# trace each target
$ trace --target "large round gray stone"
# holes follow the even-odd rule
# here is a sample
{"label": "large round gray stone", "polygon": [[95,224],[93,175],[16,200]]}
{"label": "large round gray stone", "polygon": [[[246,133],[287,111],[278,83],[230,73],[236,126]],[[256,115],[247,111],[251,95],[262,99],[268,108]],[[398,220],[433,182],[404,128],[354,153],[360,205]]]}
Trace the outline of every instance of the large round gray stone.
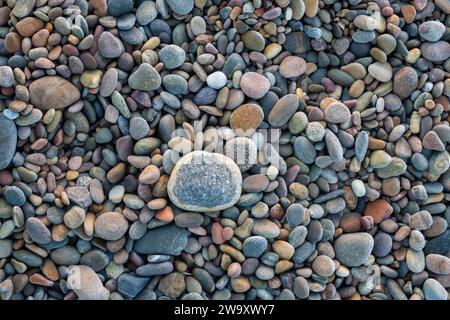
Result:
{"label": "large round gray stone", "polygon": [[223,210],[234,205],[240,197],[242,185],[242,177],[238,166],[229,158],[221,154],[214,153],[210,153],[203,151],[194,151],[182,157],[175,165],[168,183],[168,193],[171,200],[176,206],[184,210],[201,212],[216,211]]}

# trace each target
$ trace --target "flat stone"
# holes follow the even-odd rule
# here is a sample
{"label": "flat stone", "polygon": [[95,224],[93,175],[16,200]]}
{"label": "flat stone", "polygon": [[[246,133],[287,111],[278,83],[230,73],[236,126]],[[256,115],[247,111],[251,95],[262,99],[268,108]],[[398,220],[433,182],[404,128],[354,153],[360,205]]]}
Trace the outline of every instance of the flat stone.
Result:
{"label": "flat stone", "polygon": [[291,205],[287,208],[286,215],[286,220],[290,226],[294,228],[298,226],[303,222],[305,215],[304,208],[301,204],[295,203]]}
{"label": "flat stone", "polygon": [[123,236],[124,236],[128,229],[128,222],[122,214],[115,212],[106,212],[99,215],[95,221],[95,235],[100,238],[110,241],[114,241],[119,240]]}
{"label": "flat stone", "polygon": [[313,145],[306,137],[300,136],[294,140],[294,150],[295,154],[298,159],[306,164],[310,164],[314,163],[317,154],[315,149]]}
{"label": "flat stone", "polygon": [[179,255],[183,251],[187,244],[187,231],[174,225],[171,225],[162,227],[148,230],[146,234],[140,239],[135,242],[134,249],[137,253],[144,254],[156,254]]}
{"label": "flat stone", "polygon": [[32,11],[35,5],[36,1],[37,0],[18,0],[15,4],[14,8],[13,8],[12,12],[15,16],[19,18],[23,18],[29,15]]}
{"label": "flat stone", "polygon": [[445,26],[439,21],[426,21],[422,23],[421,23],[418,30],[420,35],[426,40],[431,42],[435,42],[440,40],[443,35],[445,31]]}
{"label": "flat stone", "polygon": [[80,260],[80,264],[88,266],[94,270],[94,271],[98,272],[106,268],[109,263],[111,259],[110,258],[104,251],[96,249],[89,251],[82,255]]}
{"label": "flat stone", "polygon": [[341,143],[337,137],[330,129],[326,129],[325,134],[325,141],[328,152],[329,155],[334,162],[338,162],[342,161],[343,157],[343,149]]}
{"label": "flat stone", "polygon": [[259,105],[255,104],[244,104],[239,107],[232,112],[230,118],[230,124],[231,128],[236,129],[240,129],[244,131],[244,132],[248,130],[251,132],[255,129],[259,127],[262,122],[264,118],[264,114],[262,109]]}
{"label": "flat stone", "polygon": [[235,204],[238,200],[240,196],[242,184],[242,179],[239,168],[233,161],[224,155],[202,151],[194,151],[182,157],[176,164],[171,174],[168,184],[168,194],[172,202],[178,207],[185,210],[202,212],[223,210]]}
{"label": "flat stone", "polygon": [[450,230],[448,230],[436,237],[432,238],[428,240],[424,249],[424,252],[427,254],[433,253],[438,254],[444,254],[448,251],[450,250]]}
{"label": "flat stone", "polygon": [[109,0],[108,3],[108,12],[111,16],[118,17],[120,16],[131,12],[133,8],[133,1],[131,0]]}
{"label": "flat stone", "polygon": [[387,218],[392,214],[393,210],[392,206],[385,200],[381,199],[377,199],[377,200],[369,202],[367,204],[364,211],[364,215],[367,216],[371,216],[374,220],[374,222],[378,224]]}
{"label": "flat stone", "polygon": [[58,76],[48,76],[36,80],[31,83],[29,87],[30,97],[31,103],[37,108],[44,110],[48,110],[52,108],[57,109],[62,109],[74,103],[80,99],[80,91],[72,83]]}
{"label": "flat stone", "polygon": [[176,14],[181,15],[185,15],[192,11],[192,10],[194,6],[194,0],[166,0],[166,1],[168,5]]}
{"label": "flat stone", "polygon": [[420,230],[425,230],[431,227],[433,220],[431,215],[428,211],[424,210],[417,212],[412,215],[409,222],[409,226],[413,229]]}
{"label": "flat stone", "polygon": [[87,70],[83,72],[81,76],[80,81],[85,87],[90,88],[97,88],[100,84],[100,82],[102,78],[103,73],[99,70]]}
{"label": "flat stone", "polygon": [[225,86],[227,82],[227,78],[225,74],[224,73],[220,71],[217,71],[213,73],[209,75],[208,74],[207,81],[208,86],[214,89],[220,89]]}
{"label": "flat stone", "polygon": [[128,299],[133,299],[146,287],[150,280],[150,278],[146,277],[141,277],[134,274],[128,273],[124,273],[119,276],[117,281],[118,291]]}
{"label": "flat stone", "polygon": [[351,114],[347,106],[337,101],[332,103],[326,108],[324,112],[325,118],[328,122],[335,123],[342,123],[346,122],[350,120]]}
{"label": "flat stone", "polygon": [[0,116],[0,150],[3,150],[0,154],[0,171],[8,167],[15,154],[17,142],[17,130],[14,121],[7,118],[1,113]]}
{"label": "flat stone", "polygon": [[166,46],[159,51],[159,57],[161,61],[167,69],[174,69],[180,66],[184,63],[186,56],[185,51],[180,47],[176,45],[170,45]]}
{"label": "flat stone", "polygon": [[0,259],[6,258],[10,256],[11,255],[13,250],[12,241],[8,239],[4,239],[6,240],[0,240]]}
{"label": "flat stone", "polygon": [[10,66],[0,66],[0,86],[3,87],[12,87],[15,82],[13,71]]}
{"label": "flat stone", "polygon": [[376,170],[378,176],[383,179],[399,176],[406,172],[407,168],[407,166],[405,162],[400,158],[396,157],[392,157],[392,160],[389,165],[383,168],[377,169]]}
{"label": "flat stone", "polygon": [[368,67],[368,71],[371,76],[377,80],[381,82],[387,82],[391,80],[392,78],[392,68],[390,64],[389,63],[375,62]]}
{"label": "flat stone", "polygon": [[294,94],[287,94],[277,101],[272,109],[269,114],[268,120],[271,125],[276,127],[280,127],[287,123],[291,119],[292,115],[296,112],[299,106],[300,102],[299,97]]}
{"label": "flat stone", "polygon": [[28,234],[33,241],[39,244],[46,244],[52,241],[52,239],[51,234],[49,230],[39,219],[34,217],[31,217],[27,219],[26,224],[26,229]]}
{"label": "flat stone", "polygon": [[140,4],[136,11],[136,18],[139,25],[147,25],[151,22],[156,19],[158,13],[155,2],[151,1],[145,1]]}
{"label": "flat stone", "polygon": [[80,300],[108,300],[110,295],[109,291],[103,286],[102,282],[97,274],[88,266],[81,265],[79,266],[71,266],[68,271],[67,286],[74,291]]}
{"label": "flat stone", "polygon": [[72,229],[75,229],[82,225],[85,219],[86,213],[84,209],[78,206],[74,206],[65,213],[64,217],[64,221],[65,225]]}
{"label": "flat stone", "polygon": [[263,51],[265,47],[265,39],[259,32],[252,30],[246,32],[241,36],[241,40],[242,40],[246,48],[250,50],[251,51]]}
{"label": "flat stone", "polygon": [[[158,286],[158,290],[166,296],[172,299],[177,299],[185,290],[186,286],[185,279],[182,273],[178,272],[174,272],[162,278],[159,282]],[[198,268],[193,269],[195,273],[194,277],[196,278],[198,277],[197,272]],[[204,289],[208,287],[202,282],[200,282]]]}
{"label": "flat stone", "polygon": [[368,258],[372,251],[374,245],[374,241],[371,235],[367,233],[352,233],[350,234],[344,234],[335,240],[334,246],[336,257],[340,262],[346,266],[352,267],[356,267],[361,265],[366,262]]}
{"label": "flat stone", "polygon": [[423,287],[423,292],[426,300],[448,300],[448,294],[447,290],[436,280],[431,278],[425,281]]}
{"label": "flat stone", "polygon": [[161,78],[159,74],[151,65],[146,63],[142,63],[135,72],[132,73],[129,78],[128,81],[129,86],[133,89],[145,91],[149,91],[158,89],[161,85]]}
{"label": "flat stone", "polygon": [[241,78],[240,83],[241,90],[249,97],[255,99],[261,99],[267,92],[270,88],[270,83],[268,79],[258,73],[254,72],[245,72]]}
{"label": "flat stone", "polygon": [[118,58],[125,50],[124,46],[121,40],[110,32],[105,31],[101,34],[98,40],[98,46],[99,52],[103,57],[108,58]]}
{"label": "flat stone", "polygon": [[446,41],[438,41],[436,42],[428,42],[422,43],[421,47],[420,48],[422,55],[426,60],[433,62],[439,62],[447,60],[450,56],[450,43]]}
{"label": "flat stone", "polygon": [[101,81],[100,88],[100,93],[103,97],[107,97],[111,95],[115,90],[117,86],[118,80],[118,72],[116,68],[109,68],[105,73]]}
{"label": "flat stone", "polygon": [[423,252],[421,251],[417,251],[410,249],[408,249],[406,255],[406,262],[408,269],[412,271],[414,273],[419,273],[425,270],[425,257]]}
{"label": "flat stone", "polygon": [[403,99],[408,97],[416,88],[418,83],[418,76],[416,72],[413,68],[409,67],[404,67],[395,74],[393,86],[393,90],[399,97]]}
{"label": "flat stone", "polygon": [[280,65],[280,74],[285,78],[293,78],[298,77],[305,73],[306,69],[306,62],[303,58],[295,56],[289,56],[285,58],[284,58]]}
{"label": "flat stone", "polygon": [[428,131],[425,135],[422,140],[423,147],[430,150],[441,151],[441,152],[445,151],[445,146],[444,144],[441,140],[438,135],[435,131]]}
{"label": "flat stone", "polygon": [[383,150],[374,150],[370,155],[370,164],[373,168],[377,169],[386,167],[392,162],[392,158],[388,153]]}
{"label": "flat stone", "polygon": [[84,208],[87,208],[92,205],[92,201],[88,188],[83,186],[78,186],[74,187],[70,187],[66,189],[66,192],[69,199],[73,202]]}
{"label": "flat stone", "polygon": [[307,52],[311,48],[309,36],[308,38],[305,33],[301,32],[290,32],[290,33],[286,35],[286,40],[283,45],[284,49],[294,54],[299,54]]}
{"label": "flat stone", "polygon": [[32,17],[27,17],[25,18],[20,20],[15,26],[16,29],[22,37],[30,37],[38,31],[44,28],[44,22],[39,19]]}
{"label": "flat stone", "polygon": [[252,236],[245,239],[243,245],[243,252],[246,257],[253,257],[257,258],[261,256],[264,252],[266,249],[268,245],[268,243],[267,239],[261,236]]}
{"label": "flat stone", "polygon": [[450,258],[447,257],[439,254],[430,254],[426,256],[426,265],[427,269],[436,274],[450,274]]}
{"label": "flat stone", "polygon": [[188,91],[188,83],[184,78],[179,75],[174,74],[170,74],[165,76],[164,77],[162,81],[162,82],[167,91],[171,93],[176,95],[181,94],[186,94]]}

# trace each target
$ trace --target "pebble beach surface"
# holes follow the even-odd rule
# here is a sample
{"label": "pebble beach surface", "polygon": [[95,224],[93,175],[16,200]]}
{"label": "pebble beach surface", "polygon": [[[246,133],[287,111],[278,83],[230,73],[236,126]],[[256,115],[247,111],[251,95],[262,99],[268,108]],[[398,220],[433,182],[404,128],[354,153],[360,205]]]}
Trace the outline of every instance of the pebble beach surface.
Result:
{"label": "pebble beach surface", "polygon": [[199,300],[448,300],[450,284],[450,153],[450,2],[446,0],[228,0],[0,0],[0,300],[145,300],[168,299]]}

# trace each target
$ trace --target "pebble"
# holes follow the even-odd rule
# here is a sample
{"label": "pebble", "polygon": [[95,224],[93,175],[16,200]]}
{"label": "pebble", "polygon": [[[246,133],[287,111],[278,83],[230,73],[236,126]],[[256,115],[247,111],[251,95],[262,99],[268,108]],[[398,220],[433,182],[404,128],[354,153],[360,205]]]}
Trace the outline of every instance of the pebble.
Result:
{"label": "pebble", "polygon": [[416,72],[413,68],[409,67],[404,67],[397,72],[394,77],[394,82],[393,89],[395,93],[402,99],[407,97],[416,89],[418,82],[418,76]]}
{"label": "pebble", "polygon": [[127,298],[132,299],[136,297],[147,285],[150,279],[147,277],[140,277],[133,274],[127,273],[123,273],[118,277],[117,281],[118,291],[122,294]]}
{"label": "pebble", "polygon": [[264,118],[264,113],[262,109],[259,105],[255,104],[245,104],[240,106],[233,111],[230,116],[230,127],[234,129],[240,129],[246,132],[252,132],[259,127],[262,122]]}
{"label": "pebble", "polygon": [[265,77],[255,72],[247,72],[242,75],[240,82],[240,87],[243,92],[250,98],[255,99],[260,99],[267,93],[270,88],[270,84],[269,80]]}
{"label": "pebble", "polygon": [[225,74],[224,73],[220,71],[217,71],[213,73],[209,75],[208,74],[207,81],[208,86],[214,89],[220,89],[225,86],[227,82],[227,78]]}
{"label": "pebble", "polygon": [[47,228],[42,221],[37,218],[33,217],[30,218],[26,220],[26,229],[28,234],[33,241],[39,244],[46,244],[50,242],[52,240],[50,231]]}
{"label": "pebble", "polygon": [[385,200],[381,199],[377,199],[377,200],[367,203],[367,204],[364,211],[364,215],[367,216],[371,216],[376,224],[380,223],[384,220],[388,218],[393,212],[393,209],[389,202]]}
{"label": "pebble", "polygon": [[422,55],[426,60],[433,62],[438,62],[443,61],[449,58],[450,56],[450,45],[448,42],[444,41],[439,41],[435,42],[423,42],[420,48]]}
{"label": "pebble", "polygon": [[431,214],[427,211],[426,210],[422,210],[412,215],[409,222],[409,226],[413,229],[420,230],[425,230],[429,228],[432,224],[433,222]]}
{"label": "pebble", "polygon": [[128,228],[128,223],[124,216],[117,212],[106,212],[99,215],[95,220],[95,228],[94,226],[96,236],[102,239],[110,241],[114,241],[118,240],[127,232]]}
{"label": "pebble", "polygon": [[[198,211],[202,212],[223,210],[234,205],[239,199],[241,193],[242,183],[242,179],[239,168],[236,164],[227,157],[219,154],[208,153],[203,151],[195,151],[186,155],[178,161],[171,174],[168,184],[168,194],[172,202],[179,208],[190,211]],[[203,183],[208,180],[207,184]]]}
{"label": "pebble", "polygon": [[243,252],[246,257],[253,257],[257,258],[259,257],[264,253],[268,246],[268,242],[267,239],[261,236],[253,236],[246,238],[244,242],[243,243]]}
{"label": "pebble", "polygon": [[135,72],[131,74],[128,80],[128,83],[130,87],[137,90],[148,91],[156,90],[160,87],[162,82],[161,77],[157,71],[150,65],[146,63],[142,63]]}
{"label": "pebble", "polygon": [[0,240],[0,257],[1,259],[6,258],[10,256],[13,250],[12,241],[10,240]]}
{"label": "pebble", "polygon": [[426,41],[435,42],[439,41],[443,35],[445,31],[445,27],[441,22],[437,21],[427,21],[425,22],[420,24],[419,28],[418,29],[419,33]]}
{"label": "pebble", "polygon": [[169,69],[173,69],[177,68],[183,64],[185,60],[185,54],[184,50],[180,47],[175,45],[168,45],[161,49],[159,53],[159,57],[162,63],[164,63],[165,67]]}
{"label": "pebble", "polygon": [[291,204],[293,205],[289,206],[286,212],[286,219],[290,226],[294,228],[298,226],[303,222],[305,214],[304,211],[304,207],[300,204]]}
{"label": "pebble", "polygon": [[335,271],[335,264],[333,260],[329,257],[325,255],[318,255],[314,260],[312,264],[312,268],[315,273],[322,277],[329,277],[333,275]]}
{"label": "pebble", "polygon": [[282,77],[287,78],[295,78],[300,76],[305,73],[307,66],[305,61],[303,58],[295,56],[287,56],[287,57],[283,59],[280,65],[279,71]]}
{"label": "pebble", "polygon": [[381,82],[387,82],[391,80],[392,76],[392,68],[390,64],[386,63],[379,62],[375,62],[368,67],[368,70],[369,74],[377,80]]}
{"label": "pebble", "polygon": [[155,3],[151,1],[144,1],[146,2],[142,2],[136,10],[136,19],[139,25],[147,25],[151,22],[156,19],[158,13],[157,10]]}
{"label": "pebble", "polygon": [[29,89],[30,100],[33,106],[42,110],[57,109],[62,109],[76,102],[80,97],[80,91],[72,83],[58,76],[47,76],[31,82]]}
{"label": "pebble", "polygon": [[426,265],[427,269],[436,274],[450,274],[450,258],[447,257],[439,254],[430,254],[426,256]]}
{"label": "pebble", "polygon": [[67,284],[68,287],[73,290],[80,300],[109,300],[110,292],[103,286],[102,282],[97,274],[90,267],[81,265],[82,266],[71,266],[68,271]]}
{"label": "pebble", "polygon": [[12,87],[15,82],[13,71],[10,66],[0,66],[0,86],[3,87]]}
{"label": "pebble", "polygon": [[168,225],[170,226],[165,226],[148,231],[141,239],[137,240],[134,246],[134,250],[138,253],[145,254],[159,254],[176,255],[180,255],[186,246],[188,241],[187,234],[187,230],[172,225]]}
{"label": "pebble", "polygon": [[167,0],[167,3],[171,10],[173,10],[176,14],[181,15],[185,15],[192,11],[192,10],[194,6],[194,0]]}
{"label": "pebble", "polygon": [[[299,104],[299,97],[293,94],[289,94],[284,96],[276,102],[268,117],[268,120],[271,125],[275,127],[280,127],[287,123],[293,114],[297,111]],[[242,79],[241,82],[242,84]]]}
{"label": "pebble", "polygon": [[333,103],[332,103],[326,108],[324,112],[325,118],[328,122],[335,123],[342,123],[346,122],[350,120],[351,114],[347,106],[339,102],[335,102]]}
{"label": "pebble", "polygon": [[437,280],[430,278],[425,281],[423,285],[423,290],[424,296],[426,300],[448,300],[448,293],[446,290]]}
{"label": "pebble", "polygon": [[103,32],[100,36],[98,40],[98,44],[99,52],[103,57],[108,58],[116,58],[120,56],[124,51],[124,46],[120,39],[115,36],[110,32]]}
{"label": "pebble", "polygon": [[2,151],[0,154],[0,171],[8,167],[12,160],[16,151],[17,139],[17,131],[16,126],[13,121],[9,119],[2,114],[0,114],[0,148]]}
{"label": "pebble", "polygon": [[374,244],[374,240],[371,235],[367,233],[360,232],[358,233],[344,234],[335,240],[334,244],[334,248],[336,255],[337,259],[343,264],[350,267],[360,266],[366,262],[369,256],[372,251]]}

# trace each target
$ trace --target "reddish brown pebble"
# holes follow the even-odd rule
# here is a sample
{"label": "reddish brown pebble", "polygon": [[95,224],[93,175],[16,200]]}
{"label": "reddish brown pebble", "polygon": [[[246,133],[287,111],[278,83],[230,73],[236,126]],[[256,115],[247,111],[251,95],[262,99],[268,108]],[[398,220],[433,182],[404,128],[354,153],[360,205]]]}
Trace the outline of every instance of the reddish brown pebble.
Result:
{"label": "reddish brown pebble", "polygon": [[25,18],[20,20],[15,26],[18,32],[24,37],[30,37],[38,31],[44,28],[44,22],[39,19],[32,17],[27,17]]}
{"label": "reddish brown pebble", "polygon": [[230,124],[231,128],[236,129],[240,129],[251,134],[255,129],[259,127],[264,118],[264,114],[262,109],[259,105],[253,104],[244,104],[239,107],[233,111],[230,117]]}
{"label": "reddish brown pebble", "polygon": [[31,276],[29,279],[30,283],[42,286],[49,287],[53,286],[54,284],[54,282],[47,279],[45,277],[38,273],[36,273],[32,275]]}
{"label": "reddish brown pebble", "polygon": [[371,216],[373,219],[375,224],[378,224],[392,214],[393,210],[392,206],[385,200],[381,199],[377,199],[377,200],[369,202],[367,204],[364,211],[364,216]]}
{"label": "reddish brown pebble", "polygon": [[161,221],[168,222],[172,221],[174,219],[174,215],[171,207],[167,206],[161,210],[157,211],[155,215],[156,218]]}
{"label": "reddish brown pebble", "polygon": [[218,244],[222,244],[226,241],[225,240],[223,237],[223,228],[220,223],[214,223],[211,228],[211,234],[213,243]]}

